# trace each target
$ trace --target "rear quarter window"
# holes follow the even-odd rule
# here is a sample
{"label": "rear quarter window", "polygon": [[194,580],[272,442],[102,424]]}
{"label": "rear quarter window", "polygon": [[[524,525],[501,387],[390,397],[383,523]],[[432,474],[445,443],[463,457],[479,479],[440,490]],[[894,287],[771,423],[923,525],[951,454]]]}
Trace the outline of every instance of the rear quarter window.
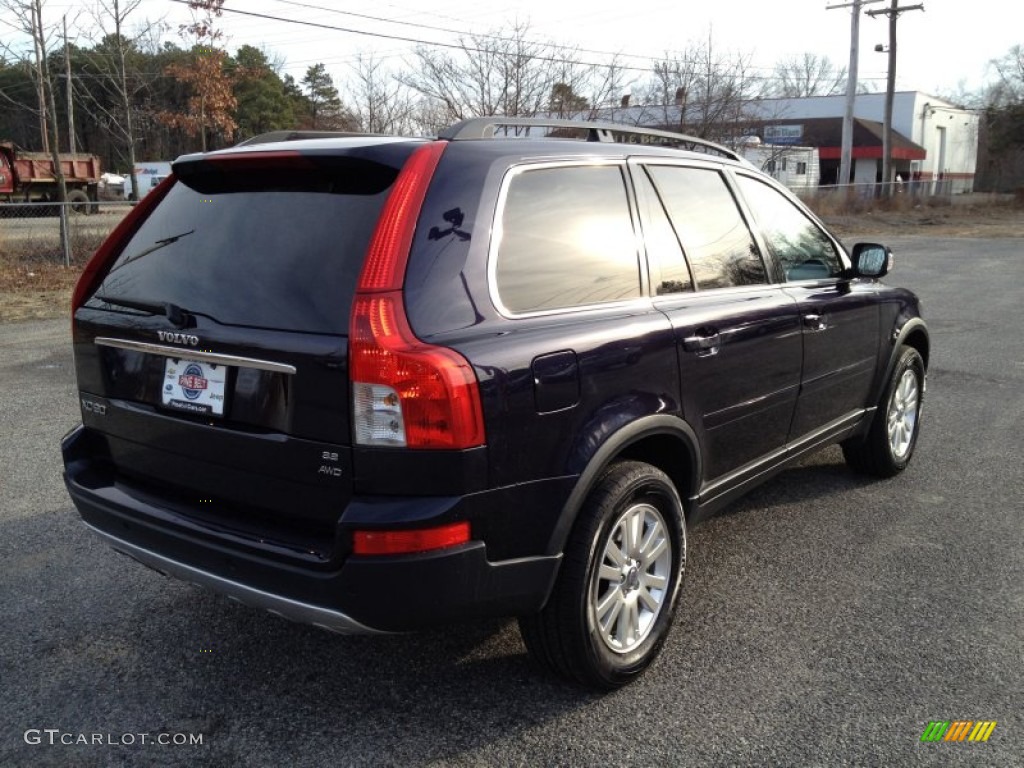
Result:
{"label": "rear quarter window", "polygon": [[642,295],[636,239],[622,169],[617,165],[580,165],[530,169],[516,173],[509,178],[499,216],[499,229],[495,254],[495,281],[501,306],[514,313],[550,310],[633,299]]}

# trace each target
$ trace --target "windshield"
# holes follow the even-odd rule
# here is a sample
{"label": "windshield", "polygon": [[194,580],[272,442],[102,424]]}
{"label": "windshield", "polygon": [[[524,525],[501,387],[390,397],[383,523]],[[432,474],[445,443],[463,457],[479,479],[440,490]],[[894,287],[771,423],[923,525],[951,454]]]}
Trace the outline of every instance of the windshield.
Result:
{"label": "windshield", "polygon": [[111,308],[98,297],[176,305],[224,324],[319,333],[346,334],[351,302],[368,243],[396,171],[379,164],[336,159],[329,167],[211,169],[179,179],[127,244],[94,293],[91,305]]}

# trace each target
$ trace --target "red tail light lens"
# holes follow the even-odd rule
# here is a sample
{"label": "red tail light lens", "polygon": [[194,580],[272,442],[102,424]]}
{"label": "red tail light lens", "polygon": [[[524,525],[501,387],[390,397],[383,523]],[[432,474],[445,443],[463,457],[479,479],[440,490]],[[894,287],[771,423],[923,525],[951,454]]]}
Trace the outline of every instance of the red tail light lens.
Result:
{"label": "red tail light lens", "polygon": [[353,555],[386,555],[405,554],[435,550],[459,545],[470,541],[470,522],[463,521],[441,527],[427,529],[392,531],[355,531],[353,538]]}
{"label": "red tail light lens", "polygon": [[463,449],[484,444],[482,409],[476,377],[469,363],[455,350],[424,343],[415,336],[406,317],[401,289],[414,232],[429,182],[446,144],[437,142],[422,146],[410,156],[394,184],[369,247],[352,309],[349,340],[349,367],[352,386],[354,443],[358,445],[445,449]]}
{"label": "red tail light lens", "polygon": [[386,202],[369,248],[361,274],[358,289],[360,293],[393,290],[401,288],[417,219],[432,175],[446,146],[446,142],[434,142],[420,147],[409,157],[400,173]]}
{"label": "red tail light lens", "polygon": [[412,332],[405,317],[401,292],[356,296],[350,328],[350,375],[353,386],[356,444],[458,449],[481,445],[484,441],[483,419],[476,378],[469,363],[454,350],[421,343]]}

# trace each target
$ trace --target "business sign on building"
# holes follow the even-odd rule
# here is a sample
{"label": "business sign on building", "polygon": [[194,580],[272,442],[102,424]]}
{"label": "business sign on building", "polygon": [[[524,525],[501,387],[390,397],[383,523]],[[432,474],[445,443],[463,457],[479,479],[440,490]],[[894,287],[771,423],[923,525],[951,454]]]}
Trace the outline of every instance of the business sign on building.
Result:
{"label": "business sign on building", "polygon": [[764,142],[771,144],[797,144],[801,143],[803,136],[803,124],[793,124],[791,125],[768,125],[764,127]]}

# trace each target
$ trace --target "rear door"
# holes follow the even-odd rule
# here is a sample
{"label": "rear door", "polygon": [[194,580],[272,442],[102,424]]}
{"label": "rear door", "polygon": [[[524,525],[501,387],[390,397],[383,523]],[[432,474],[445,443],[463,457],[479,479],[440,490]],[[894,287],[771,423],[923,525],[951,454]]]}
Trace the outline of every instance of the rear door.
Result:
{"label": "rear door", "polygon": [[783,453],[798,391],[801,362],[801,342],[795,300],[778,286],[771,284],[758,248],[722,173],[712,164],[673,165],[648,163],[645,167],[634,166],[656,306],[670,318],[676,335],[684,413],[703,443],[704,493],[713,493],[713,486],[755,471],[761,459]]}
{"label": "rear door", "polygon": [[108,457],[103,481],[131,494],[155,494],[164,508],[174,508],[184,517],[276,542],[284,549],[318,561],[331,559],[336,523],[352,491],[347,338],[351,302],[366,249],[391,184],[414,144],[363,158],[357,150],[347,155],[255,154],[176,164],[176,178],[157,206],[127,241],[75,314],[75,356],[85,424]]}

